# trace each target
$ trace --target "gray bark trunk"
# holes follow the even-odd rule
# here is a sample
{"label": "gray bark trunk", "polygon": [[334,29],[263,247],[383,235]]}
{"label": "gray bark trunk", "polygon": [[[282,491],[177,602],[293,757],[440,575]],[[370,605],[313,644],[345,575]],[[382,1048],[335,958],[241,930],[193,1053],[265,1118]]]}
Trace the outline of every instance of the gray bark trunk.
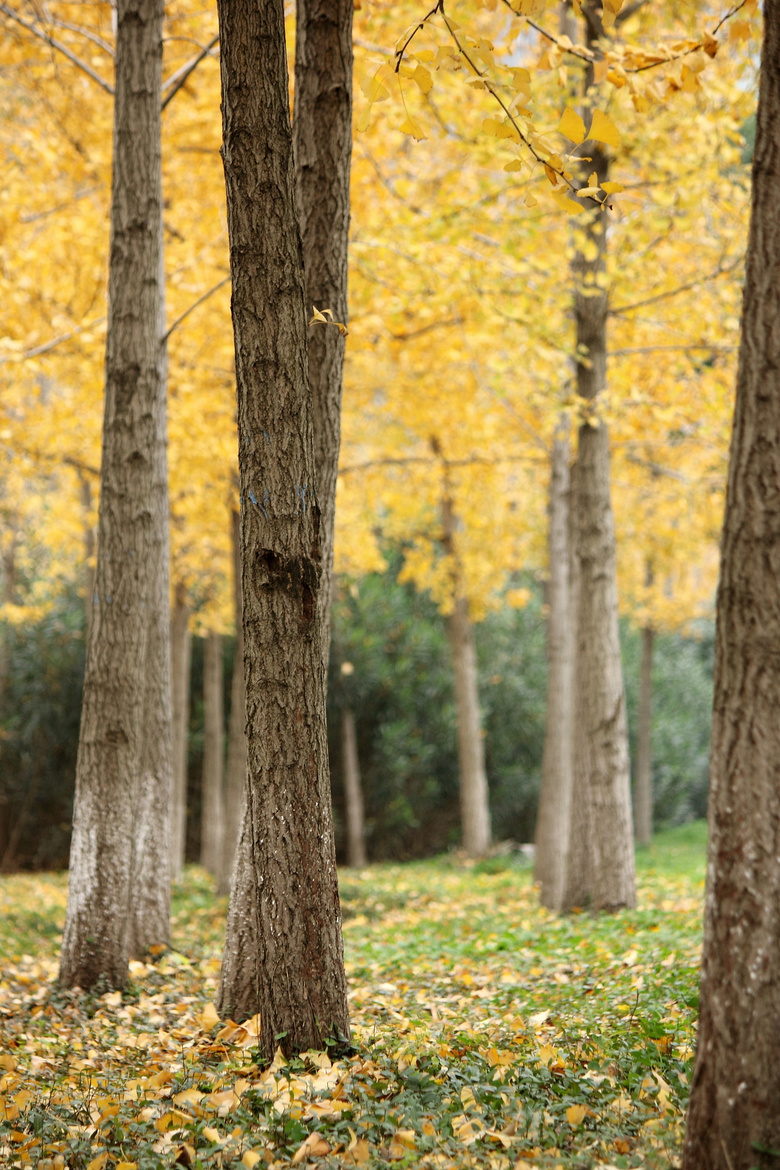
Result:
{"label": "gray bark trunk", "polygon": [[224,729],[222,639],[218,633],[211,631],[206,634],[204,656],[204,749],[202,779],[201,834],[201,846],[200,857],[201,865],[214,875],[218,875],[223,849],[224,803],[223,791]]}
{"label": "gray bark trunk", "polygon": [[752,175],[752,199],[733,432],[731,444],[718,597],[709,806],[709,842],[698,1039],[683,1161],[684,1170],[764,1170],[776,1166],[780,1140],[780,729],[780,590],[780,221],[777,210],[780,199],[780,0],[766,0],[756,136]]}
{"label": "gray bark trunk", "polygon": [[95,551],[95,533],[91,518],[92,508],[92,489],[88,475],[84,470],[79,470],[78,475],[83,513],[85,609],[86,615],[85,637],[88,641],[94,599],[95,571],[93,563]]}
{"label": "gray bark trunk", "polygon": [[[138,813],[148,695],[145,680],[149,640],[160,625],[149,615],[160,594],[152,573],[161,563],[168,536],[159,529],[161,473],[164,463],[165,397],[165,351],[159,339],[163,311],[160,122],[163,5],[160,0],[119,0],[117,7],[114,140],[105,401],[95,594],[88,646],[77,770],[68,903],[60,969],[61,984],[89,988],[99,981],[120,988],[127,978],[134,871],[140,863]],[[170,655],[154,656],[161,687]],[[167,855],[158,860],[163,885],[167,874]],[[167,619],[158,635],[167,642]]]}
{"label": "gray bark trunk", "polygon": [[351,708],[345,708],[342,714],[342,748],[347,829],[347,865],[354,868],[366,867],[367,862],[365,835],[364,808],[354,716]]}
{"label": "gray bark trunk", "polygon": [[[567,876],[561,908],[589,904],[596,910],[635,905],[634,855],[626,713],[619,644],[614,521],[611,502],[609,443],[606,425],[595,416],[579,426],[576,506],[576,552],[580,577],[575,666],[575,725],[572,806],[578,812],[571,817],[569,859],[581,859]],[[587,247],[576,250],[572,265],[577,348],[576,373],[577,392],[585,404],[597,408],[597,396],[605,389],[607,373],[606,210],[590,206],[581,228]],[[609,177],[609,159],[603,147],[590,140],[582,148],[592,160],[585,165],[588,174],[595,171],[600,185]],[[583,6],[589,46],[601,37],[600,5]],[[593,80],[590,67],[586,69],[585,90]]]}
{"label": "gray bark trunk", "polygon": [[638,845],[648,845],[652,842],[653,828],[652,744],[652,675],[654,640],[654,630],[650,625],[641,630],[642,646],[638,715],[636,769],[634,799],[635,811],[635,835]]}
{"label": "gray bark trunk", "polygon": [[191,636],[189,624],[190,611],[183,586],[179,585],[176,590],[171,623],[172,687],[173,717],[173,777],[171,868],[173,877],[180,877],[185,864],[186,838],[188,739],[190,700]]}
{"label": "gray bark trunk", "polygon": [[282,1],[219,0],[224,147],[238,399],[244,649],[248,740],[248,792],[229,910],[218,1010],[237,1019],[261,1013],[260,1048],[269,1059],[280,1042],[285,1052],[322,1047],[326,1036],[350,1036],[327,755],[323,610],[318,598],[321,568],[320,519],[314,459],[302,250],[296,211],[283,6]]}
{"label": "gray bark trunk", "polygon": [[561,902],[568,842],[572,779],[574,630],[571,612],[570,533],[570,463],[569,423],[566,417],[561,421],[553,443],[549,506],[548,548],[549,552],[547,639],[548,678],[545,735],[541,787],[535,839],[534,878],[540,885],[540,900],[545,907],[557,909]]}
{"label": "gray bark trunk", "polygon": [[[331,309],[337,321],[347,324],[347,272],[350,208],[349,195],[352,140],[352,90],[353,56],[352,33],[354,0],[297,0],[296,17],[294,141],[297,204],[299,213],[305,271],[305,309],[310,320],[313,307]],[[322,608],[325,637],[324,650],[327,662],[332,576],[336,489],[340,440],[340,424],[345,338],[335,326],[309,325],[309,365],[317,490],[321,514],[322,574],[318,602]]]}
{"label": "gray bark trunk", "polygon": [[234,572],[234,592],[236,640],[231,690],[231,706],[228,736],[228,746],[225,782],[225,821],[218,887],[218,894],[225,895],[230,892],[236,852],[244,808],[247,759],[246,730],[246,709],[244,675],[244,649],[242,621],[240,537],[240,515],[234,511],[231,520]]}

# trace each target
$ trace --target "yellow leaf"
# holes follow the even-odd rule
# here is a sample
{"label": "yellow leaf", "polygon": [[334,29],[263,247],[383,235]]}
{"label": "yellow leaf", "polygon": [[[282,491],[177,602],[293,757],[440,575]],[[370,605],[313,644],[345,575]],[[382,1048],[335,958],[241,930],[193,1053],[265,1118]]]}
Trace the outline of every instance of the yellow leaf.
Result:
{"label": "yellow leaf", "polygon": [[420,123],[408,115],[399,128],[401,132],[412,136],[418,141],[426,140],[427,136]]}
{"label": "yellow leaf", "polygon": [[330,1145],[322,1136],[319,1132],[315,1131],[308,1136],[295,1153],[292,1158],[292,1163],[297,1164],[308,1159],[310,1157],[321,1157],[330,1152]]}
{"label": "yellow leaf", "polygon": [[710,58],[714,58],[718,52],[719,44],[718,39],[709,33],[705,33],[703,40],[703,45],[704,51]]}
{"label": "yellow leaf", "polygon": [[524,201],[525,206],[531,208],[537,206],[538,202],[534,196],[529,191],[526,195]]}
{"label": "yellow leaf", "polygon": [[203,1031],[209,1031],[221,1020],[213,1002],[208,1002],[196,1018],[200,1026]]}
{"label": "yellow leaf", "polygon": [[605,182],[602,186],[602,190],[609,194],[619,193],[623,191],[624,187],[621,183],[615,182]]}
{"label": "yellow leaf", "polygon": [[240,1163],[245,1167],[245,1170],[252,1170],[261,1159],[261,1155],[256,1151],[252,1150],[248,1150],[244,1152]]}
{"label": "yellow leaf", "polygon": [[213,1127],[204,1127],[202,1133],[210,1142],[217,1143],[220,1141],[220,1136],[218,1130]]}
{"label": "yellow leaf", "polygon": [[588,137],[618,149],[620,145],[620,136],[617,127],[606,114],[598,110],[594,111]]}
{"label": "yellow leaf", "polygon": [[585,125],[583,120],[579,114],[567,105],[561,117],[558,128],[559,132],[576,144],[583,142],[585,138]]}
{"label": "yellow leaf", "polygon": [[555,1049],[550,1045],[543,1045],[539,1050],[538,1057],[539,1063],[543,1065],[548,1065],[555,1059],[556,1055]]}
{"label": "yellow leaf", "polygon": [[509,172],[515,172],[522,171],[526,164],[520,159],[515,159],[503,167],[504,171]]}
{"label": "yellow leaf", "polygon": [[87,1170],[103,1170],[109,1158],[109,1155],[107,1151],[103,1151],[90,1161],[87,1166]]}
{"label": "yellow leaf", "polygon": [[586,1114],[586,1107],[581,1104],[575,1104],[567,1108],[566,1115],[569,1124],[573,1126],[577,1126],[581,1124]]}
{"label": "yellow leaf", "polygon": [[600,193],[600,188],[597,186],[593,187],[589,186],[577,190],[577,195],[581,197],[589,197],[596,198]]}
{"label": "yellow leaf", "polygon": [[121,1161],[115,1164],[114,1170],[137,1170],[137,1162],[133,1161]]}
{"label": "yellow leaf", "polygon": [[433,81],[430,72],[422,65],[418,65],[414,71],[413,78],[423,94],[427,94],[433,87]]}

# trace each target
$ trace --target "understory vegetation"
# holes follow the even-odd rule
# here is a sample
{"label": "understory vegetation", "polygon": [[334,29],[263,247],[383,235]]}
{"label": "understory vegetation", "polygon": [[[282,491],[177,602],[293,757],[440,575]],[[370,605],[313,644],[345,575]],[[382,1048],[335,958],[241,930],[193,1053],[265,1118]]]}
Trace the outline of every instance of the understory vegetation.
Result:
{"label": "understory vegetation", "polygon": [[638,910],[596,917],[584,912],[557,919],[539,908],[527,861],[518,853],[466,864],[458,855],[340,873],[353,1034],[351,1051],[340,1046],[263,1067],[257,1060],[257,1021],[220,1021],[214,1008],[226,909],[204,871],[190,867],[175,892],[173,948],[146,962],[132,962],[126,991],[84,995],[56,989],[57,950],[66,904],[66,875],[15,875],[0,878],[0,950],[5,958],[0,984],[0,1164],[49,1170],[155,1170],[175,1163],[196,1168],[380,1165],[505,1169],[676,1166],[688,1093],[696,1015],[706,826],[697,822],[662,832],[650,849],[639,851]]}

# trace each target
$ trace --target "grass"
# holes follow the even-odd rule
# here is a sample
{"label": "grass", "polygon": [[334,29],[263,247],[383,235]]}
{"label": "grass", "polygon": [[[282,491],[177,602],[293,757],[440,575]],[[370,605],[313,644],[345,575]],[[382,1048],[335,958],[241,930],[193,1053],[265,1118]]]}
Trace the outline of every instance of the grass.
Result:
{"label": "grass", "polygon": [[252,1030],[217,1020],[213,1009],[226,908],[203,871],[191,868],[174,894],[173,950],[151,963],[133,963],[125,995],[81,996],[60,993],[54,985],[66,894],[65,875],[23,875],[0,878],[0,948],[6,959],[0,983],[0,1165],[48,1170],[154,1170],[169,1165],[266,1167],[354,1165],[512,1168],[670,1167],[679,1155],[694,1038],[706,831],[703,823],[667,830],[637,856],[639,908],[612,916],[573,915],[559,920],[538,907],[528,866],[510,856],[471,866],[454,858],[341,872],[345,946],[356,1055],[331,1064],[325,1053],[260,1070]]}

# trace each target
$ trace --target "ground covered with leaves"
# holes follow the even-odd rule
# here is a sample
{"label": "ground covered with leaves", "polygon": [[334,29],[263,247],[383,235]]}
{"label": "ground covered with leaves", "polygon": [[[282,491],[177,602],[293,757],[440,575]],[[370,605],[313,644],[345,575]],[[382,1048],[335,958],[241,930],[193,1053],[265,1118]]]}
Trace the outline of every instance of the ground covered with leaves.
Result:
{"label": "ground covered with leaves", "polygon": [[539,909],[529,870],[518,855],[470,865],[451,859],[341,873],[355,1054],[345,1059],[314,1052],[264,1068],[257,1063],[257,1021],[220,1021],[214,1008],[226,904],[213,896],[208,876],[188,870],[175,898],[174,949],[147,963],[133,962],[126,991],[96,995],[62,993],[55,985],[66,895],[64,875],[14,876],[0,878],[0,1165],[55,1170],[153,1170],[163,1166],[272,1168],[295,1166],[426,1166],[439,1170],[674,1166],[679,1155],[691,1064],[697,996],[704,864],[704,825],[669,831],[639,858],[639,909],[613,916],[578,914],[560,920]]}

